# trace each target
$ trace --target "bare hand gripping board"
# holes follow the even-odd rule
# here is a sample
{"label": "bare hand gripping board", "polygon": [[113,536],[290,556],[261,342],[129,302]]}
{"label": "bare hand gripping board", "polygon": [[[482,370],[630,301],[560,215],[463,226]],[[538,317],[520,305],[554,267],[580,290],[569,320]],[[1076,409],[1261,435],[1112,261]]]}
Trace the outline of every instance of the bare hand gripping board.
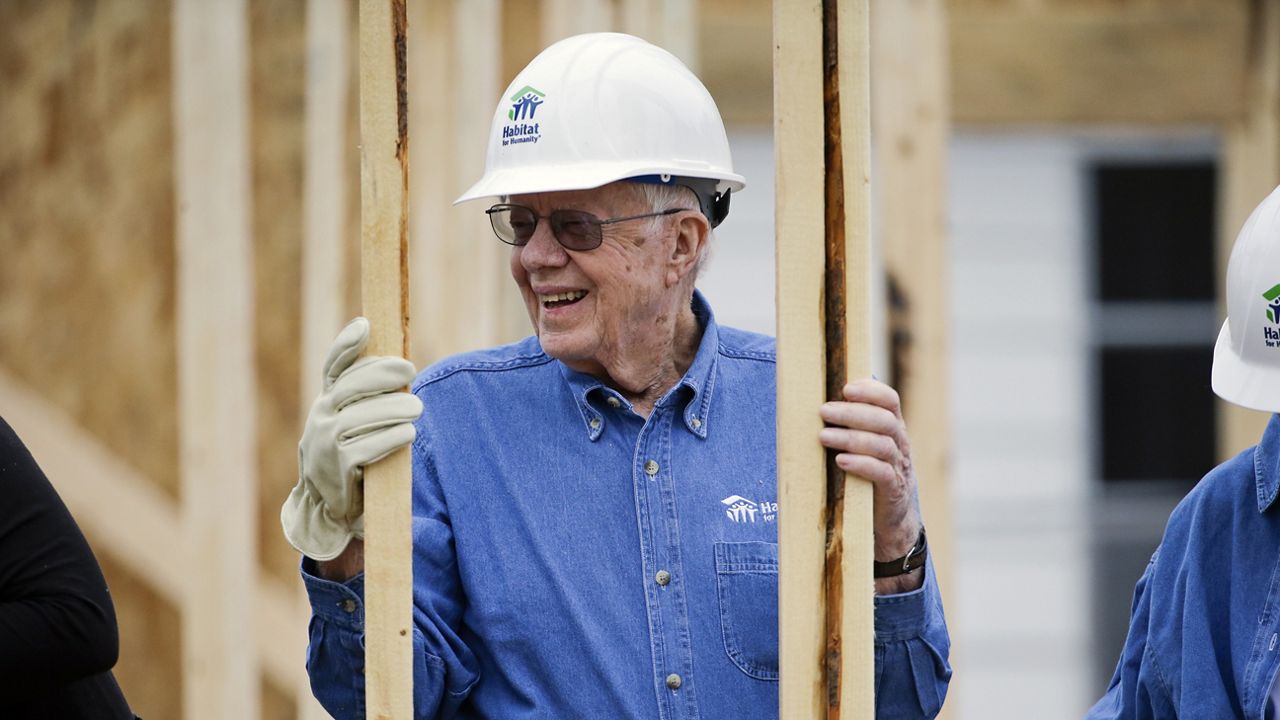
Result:
{"label": "bare hand gripping board", "polygon": [[841,472],[818,442],[820,403],[838,398],[845,381],[870,375],[869,300],[870,193],[868,0],[776,0],[774,7],[774,101],[777,205],[778,389],[778,463],[780,543],[780,717],[800,720],[874,718],[874,611],[872,498],[871,484]]}
{"label": "bare hand gripping board", "polygon": [[[404,0],[360,0],[359,11],[361,174],[362,308],[372,327],[367,354],[408,356],[408,222],[407,213],[408,159],[406,74],[406,20]],[[365,670],[367,718],[379,720],[409,720],[413,714],[412,661],[411,467],[407,447],[364,469],[366,657]]]}

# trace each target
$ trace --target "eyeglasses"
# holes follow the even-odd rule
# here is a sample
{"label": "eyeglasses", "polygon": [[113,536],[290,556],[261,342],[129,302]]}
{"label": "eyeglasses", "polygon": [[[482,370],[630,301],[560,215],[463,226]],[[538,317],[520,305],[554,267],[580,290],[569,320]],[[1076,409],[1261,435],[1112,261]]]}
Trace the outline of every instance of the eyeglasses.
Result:
{"label": "eyeglasses", "polygon": [[487,210],[494,233],[502,242],[519,247],[526,246],[533,236],[539,220],[543,217],[549,220],[552,232],[557,241],[567,250],[584,251],[595,249],[602,244],[602,226],[638,219],[670,215],[688,210],[684,208],[671,208],[664,211],[616,218],[600,219],[588,212],[564,209],[552,210],[548,216],[539,216],[532,208],[511,204],[497,204]]}

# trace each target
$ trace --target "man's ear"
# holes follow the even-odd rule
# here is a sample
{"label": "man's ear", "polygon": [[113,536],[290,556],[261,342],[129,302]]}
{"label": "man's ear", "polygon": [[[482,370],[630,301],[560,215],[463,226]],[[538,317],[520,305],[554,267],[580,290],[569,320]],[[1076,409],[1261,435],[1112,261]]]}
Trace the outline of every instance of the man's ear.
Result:
{"label": "man's ear", "polygon": [[705,244],[709,240],[710,226],[705,216],[698,212],[687,212],[679,214],[675,232],[675,236],[668,262],[668,284],[673,285],[695,272]]}

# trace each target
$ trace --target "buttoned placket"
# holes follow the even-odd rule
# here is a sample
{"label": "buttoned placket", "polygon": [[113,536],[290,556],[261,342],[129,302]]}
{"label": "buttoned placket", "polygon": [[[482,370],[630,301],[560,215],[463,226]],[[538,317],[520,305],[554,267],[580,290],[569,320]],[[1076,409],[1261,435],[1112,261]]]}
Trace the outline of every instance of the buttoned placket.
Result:
{"label": "buttoned placket", "polygon": [[636,440],[632,474],[641,549],[642,576],[645,584],[644,592],[653,656],[653,679],[661,720],[685,720],[699,717],[694,690],[691,633],[681,554],[681,536],[677,510],[675,476],[672,465],[672,433],[684,430],[672,420],[679,415],[679,402],[671,402],[683,394],[678,392],[657,404],[641,428]]}

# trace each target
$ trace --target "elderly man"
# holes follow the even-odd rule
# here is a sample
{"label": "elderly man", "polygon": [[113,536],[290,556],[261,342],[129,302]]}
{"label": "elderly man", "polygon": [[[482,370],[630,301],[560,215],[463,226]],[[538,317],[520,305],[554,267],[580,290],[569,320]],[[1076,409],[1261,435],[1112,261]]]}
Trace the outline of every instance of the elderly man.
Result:
{"label": "elderly man", "polygon": [[1280,418],[1274,414],[1280,411],[1280,319],[1270,305],[1280,294],[1280,188],[1276,188],[1253,212],[1238,235],[1229,260],[1227,275],[1228,317],[1218,336],[1212,367],[1212,390],[1236,406],[1273,413],[1259,442],[1209,472],[1173,511],[1160,545],[1137,584],[1127,639],[1107,692],[1087,714],[1093,720],[1236,718],[1259,720],[1280,717],[1280,495]]}
{"label": "elderly man", "polygon": [[[300,445],[300,481],[281,514],[287,537],[304,554],[303,573],[314,611],[308,666],[316,696],[339,718],[363,716],[360,467],[411,442],[414,470],[415,708],[420,718],[768,718],[777,716],[778,640],[776,494],[774,343],[766,337],[719,326],[694,283],[712,234],[744,180],[733,172],[720,115],[702,84],[670,54],[629,35],[597,34],[570,38],[543,51],[512,83],[494,117],[485,176],[462,198],[499,197],[488,211],[497,238],[512,246],[510,265],[536,334],[516,344],[445,359],[416,376],[410,394],[396,391],[413,377],[412,365],[395,358],[357,358],[367,338],[367,323],[357,319],[341,333],[325,365],[325,388],[313,408]],[[879,716],[896,718],[929,717],[938,712],[949,679],[947,632],[925,547],[906,433],[894,390],[863,379],[846,387],[844,400],[813,409],[829,423],[819,440],[838,451],[838,464],[875,482],[877,579],[876,654]]]}

